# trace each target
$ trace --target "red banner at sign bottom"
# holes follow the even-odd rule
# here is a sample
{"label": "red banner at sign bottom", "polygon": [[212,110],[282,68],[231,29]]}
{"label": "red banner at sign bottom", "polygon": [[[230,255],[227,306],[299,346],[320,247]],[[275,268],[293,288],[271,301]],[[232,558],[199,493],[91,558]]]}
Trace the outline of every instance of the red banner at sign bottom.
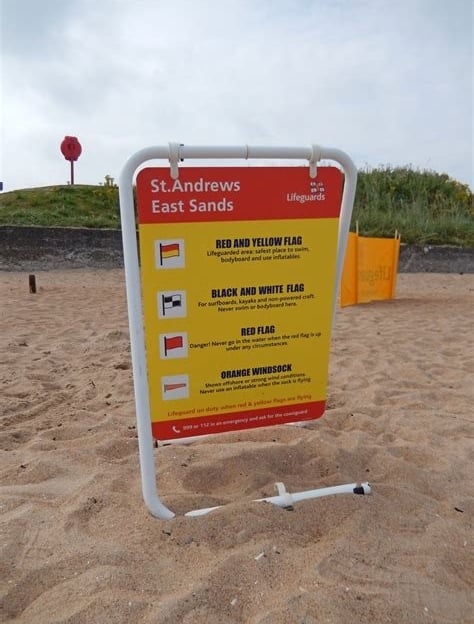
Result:
{"label": "red banner at sign bottom", "polygon": [[224,414],[206,415],[162,422],[152,422],[152,436],[158,440],[170,440],[195,436],[215,434],[238,430],[317,419],[324,414],[326,401],[317,401],[306,403],[282,406],[277,408],[269,406],[265,408]]}

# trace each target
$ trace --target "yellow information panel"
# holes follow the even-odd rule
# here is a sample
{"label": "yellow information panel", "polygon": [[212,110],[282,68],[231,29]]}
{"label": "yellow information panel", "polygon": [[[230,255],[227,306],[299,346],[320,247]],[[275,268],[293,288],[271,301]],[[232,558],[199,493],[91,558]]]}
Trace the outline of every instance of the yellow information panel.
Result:
{"label": "yellow information panel", "polygon": [[323,414],[325,406],[342,177],[338,168],[319,168],[317,180],[311,180],[305,168],[181,168],[179,180],[172,180],[168,169],[148,168],[138,173],[137,186],[141,271],[150,407],[153,436],[159,439],[170,439],[319,418]]}

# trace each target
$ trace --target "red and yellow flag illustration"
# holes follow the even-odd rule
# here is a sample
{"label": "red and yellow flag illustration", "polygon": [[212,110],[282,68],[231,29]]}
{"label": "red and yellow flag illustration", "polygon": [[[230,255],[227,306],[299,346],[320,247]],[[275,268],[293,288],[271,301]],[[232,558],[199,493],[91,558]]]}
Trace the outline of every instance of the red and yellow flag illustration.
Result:
{"label": "red and yellow flag illustration", "polygon": [[179,243],[173,243],[169,244],[159,244],[160,252],[160,264],[163,265],[163,260],[167,258],[175,257],[179,257],[180,253],[180,248]]}

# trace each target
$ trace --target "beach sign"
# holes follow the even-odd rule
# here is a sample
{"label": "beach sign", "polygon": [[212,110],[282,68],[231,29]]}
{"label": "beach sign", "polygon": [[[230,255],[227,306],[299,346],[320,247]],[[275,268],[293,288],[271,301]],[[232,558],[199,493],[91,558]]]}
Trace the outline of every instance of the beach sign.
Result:
{"label": "beach sign", "polygon": [[303,167],[242,167],[182,168],[178,179],[173,180],[169,167],[141,169],[136,180],[144,321],[152,434],[156,439],[167,440],[314,419],[323,415],[325,405],[330,336],[335,280],[338,225],[342,192],[342,172],[334,167],[319,168],[317,180],[312,180]]}
{"label": "beach sign", "polygon": [[[158,499],[153,453],[153,440],[188,442],[203,436],[244,429],[315,420],[324,414],[331,329],[357,178],[354,165],[346,154],[333,148],[212,147],[170,146],[145,148],[131,157],[123,168],[119,186],[126,281],[143,492],[149,511],[163,519],[175,515]],[[187,159],[307,159],[309,167],[282,166],[240,167],[178,167],[178,162]],[[285,507],[290,497],[282,484],[278,484],[279,495],[265,500]],[[343,168],[315,167],[322,157],[336,160]],[[144,162],[167,158],[170,166],[141,168]],[[137,224],[134,211],[133,182],[136,171]],[[208,509],[189,512],[189,516],[207,513]],[[361,484],[349,484],[350,491],[359,490]]]}

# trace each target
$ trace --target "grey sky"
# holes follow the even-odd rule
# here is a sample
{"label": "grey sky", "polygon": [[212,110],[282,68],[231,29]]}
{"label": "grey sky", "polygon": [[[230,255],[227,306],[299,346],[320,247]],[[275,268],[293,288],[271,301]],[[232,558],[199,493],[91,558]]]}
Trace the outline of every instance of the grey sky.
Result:
{"label": "grey sky", "polygon": [[66,183],[70,169],[58,146],[65,135],[77,135],[84,150],[76,166],[76,182],[98,184],[107,173],[117,178],[125,159],[141,147],[175,141],[193,144],[307,145],[313,143],[341,148],[351,155],[358,166],[406,165],[443,172],[473,187],[473,21],[472,0],[170,0],[1,0],[2,124],[0,175],[6,189]]}

